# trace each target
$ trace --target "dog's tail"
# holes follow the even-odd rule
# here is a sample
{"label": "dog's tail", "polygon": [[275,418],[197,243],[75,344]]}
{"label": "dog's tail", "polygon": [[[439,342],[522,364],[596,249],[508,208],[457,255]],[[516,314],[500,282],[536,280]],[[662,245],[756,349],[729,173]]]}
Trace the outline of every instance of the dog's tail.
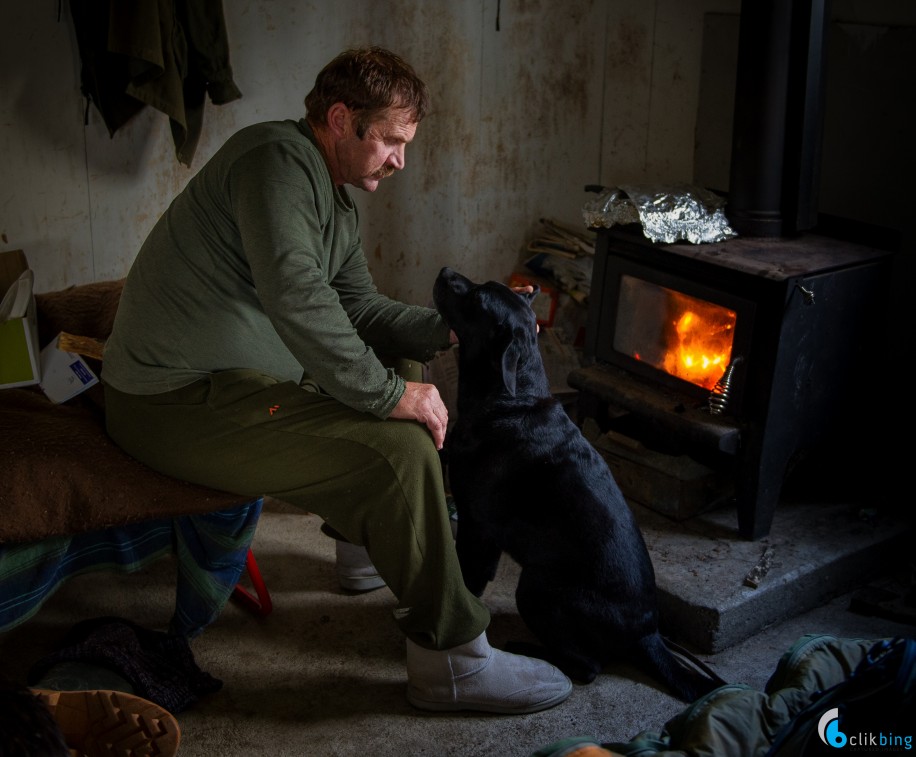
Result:
{"label": "dog's tail", "polygon": [[644,667],[653,677],[667,685],[678,698],[687,703],[691,703],[700,697],[727,683],[710,668],[686,650],[655,632],[640,639],[637,643],[637,648],[644,661]]}

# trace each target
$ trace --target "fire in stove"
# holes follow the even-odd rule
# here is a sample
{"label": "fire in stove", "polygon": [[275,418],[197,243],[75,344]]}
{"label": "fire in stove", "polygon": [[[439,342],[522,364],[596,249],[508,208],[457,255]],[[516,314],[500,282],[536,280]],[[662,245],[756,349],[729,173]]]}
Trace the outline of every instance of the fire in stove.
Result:
{"label": "fire in stove", "polygon": [[735,310],[629,275],[622,275],[617,321],[630,320],[630,325],[615,332],[614,349],[676,377],[711,391],[722,378],[730,362],[737,315]]}

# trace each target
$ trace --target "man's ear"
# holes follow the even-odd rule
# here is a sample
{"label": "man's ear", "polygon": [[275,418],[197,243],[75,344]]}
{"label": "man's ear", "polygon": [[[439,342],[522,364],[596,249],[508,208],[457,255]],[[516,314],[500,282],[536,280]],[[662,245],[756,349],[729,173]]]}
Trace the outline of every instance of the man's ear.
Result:
{"label": "man's ear", "polygon": [[344,137],[352,131],[352,111],[342,102],[336,102],[329,107],[327,114],[327,123],[328,127],[336,137]]}

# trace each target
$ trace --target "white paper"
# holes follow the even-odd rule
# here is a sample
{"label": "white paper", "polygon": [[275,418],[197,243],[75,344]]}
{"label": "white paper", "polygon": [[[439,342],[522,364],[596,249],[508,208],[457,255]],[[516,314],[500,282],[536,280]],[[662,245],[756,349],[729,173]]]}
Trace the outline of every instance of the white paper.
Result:
{"label": "white paper", "polygon": [[81,356],[58,348],[59,335],[41,351],[41,388],[49,399],[57,405],[64,402],[98,383],[98,379]]}
{"label": "white paper", "polygon": [[17,280],[10,286],[0,303],[0,322],[25,317],[26,312],[32,292],[34,280],[34,274],[30,268],[21,273]]}

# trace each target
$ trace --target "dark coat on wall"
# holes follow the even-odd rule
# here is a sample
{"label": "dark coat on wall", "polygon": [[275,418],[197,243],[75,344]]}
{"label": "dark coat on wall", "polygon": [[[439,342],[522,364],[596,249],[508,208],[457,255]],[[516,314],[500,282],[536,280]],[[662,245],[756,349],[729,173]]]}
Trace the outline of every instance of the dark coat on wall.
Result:
{"label": "dark coat on wall", "polygon": [[88,103],[94,104],[100,113],[111,136],[145,106],[149,105],[169,116],[177,158],[183,164],[190,166],[201,134],[206,93],[214,105],[226,104],[242,96],[234,81],[229,59],[229,46],[221,0],[133,0],[129,3],[116,1],[72,0],[70,4],[81,61],[81,89]]}

